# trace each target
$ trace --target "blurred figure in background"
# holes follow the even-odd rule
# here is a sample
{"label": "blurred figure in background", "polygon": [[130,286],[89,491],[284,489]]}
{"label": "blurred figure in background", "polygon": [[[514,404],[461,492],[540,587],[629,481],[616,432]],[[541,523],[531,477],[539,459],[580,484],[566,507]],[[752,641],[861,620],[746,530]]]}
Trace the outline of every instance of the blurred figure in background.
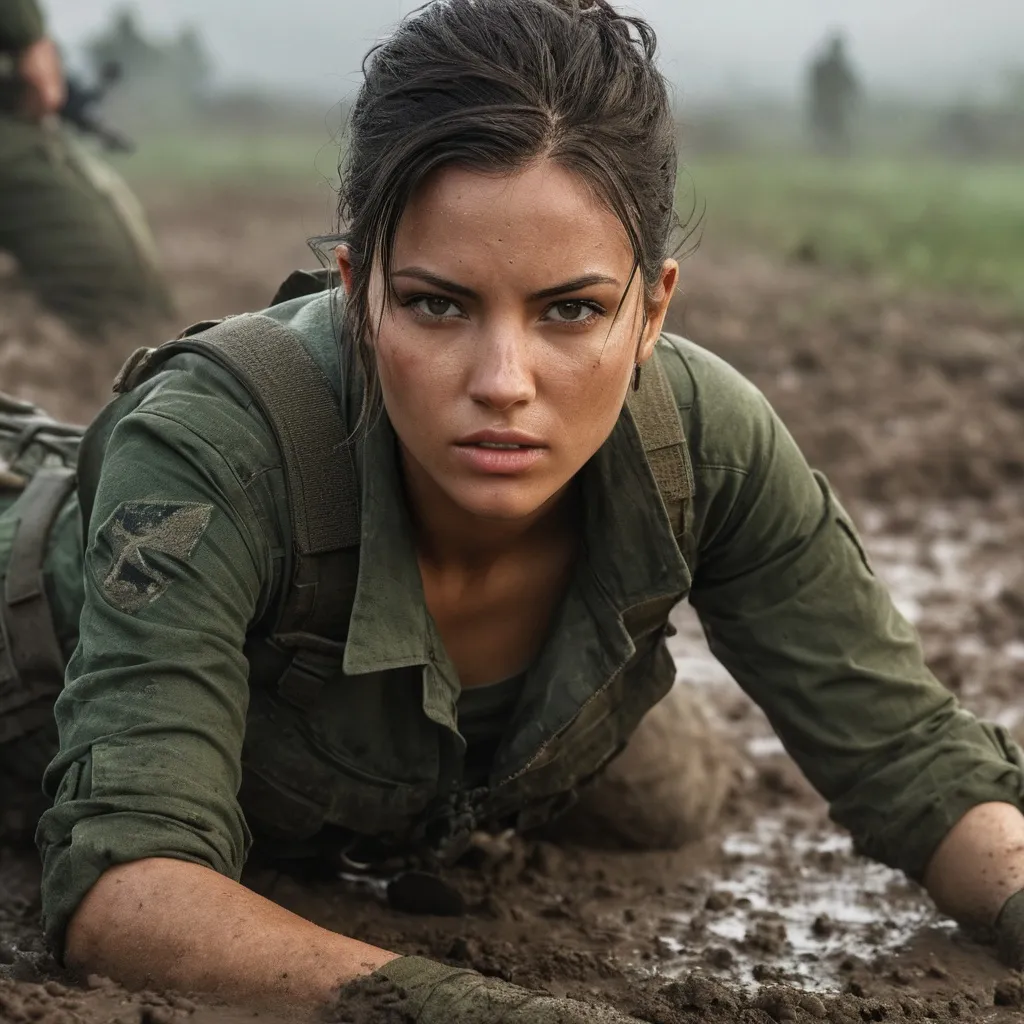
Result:
{"label": "blurred figure in background", "polygon": [[808,78],[808,108],[811,137],[820,151],[833,154],[844,154],[849,152],[851,144],[851,120],[860,92],[860,86],[848,56],[844,38],[840,32],[832,36],[827,45],[811,63]]}
{"label": "blurred figure in background", "polygon": [[118,175],[79,144],[60,124],[59,116],[68,95],[59,52],[46,33],[43,15],[35,0],[0,0],[0,249],[13,256],[25,281],[42,302],[84,335],[95,336],[112,327],[140,320],[165,317],[173,313],[170,296],[158,266],[156,251],[139,204]]}

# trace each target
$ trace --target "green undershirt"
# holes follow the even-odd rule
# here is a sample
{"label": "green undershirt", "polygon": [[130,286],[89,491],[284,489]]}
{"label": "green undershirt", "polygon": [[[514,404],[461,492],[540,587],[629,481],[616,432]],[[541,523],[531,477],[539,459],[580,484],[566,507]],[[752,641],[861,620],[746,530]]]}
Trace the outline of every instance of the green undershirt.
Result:
{"label": "green undershirt", "polygon": [[487,784],[495,755],[519,701],[525,682],[526,673],[522,672],[500,682],[463,689],[457,701],[458,727],[467,744],[463,776],[465,787],[472,788]]}

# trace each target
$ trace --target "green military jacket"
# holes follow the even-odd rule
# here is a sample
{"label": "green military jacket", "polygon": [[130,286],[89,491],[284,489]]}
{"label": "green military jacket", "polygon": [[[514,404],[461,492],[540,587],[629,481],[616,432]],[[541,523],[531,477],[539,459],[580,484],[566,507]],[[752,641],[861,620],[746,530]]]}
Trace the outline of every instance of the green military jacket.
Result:
{"label": "green military jacket", "polygon": [[0,52],[16,53],[41,38],[44,31],[44,22],[41,10],[35,0],[0,0]]}
{"label": "green military jacket", "polygon": [[[45,779],[56,800],[36,833],[44,860],[43,905],[48,935],[59,950],[68,920],[89,888],[113,864],[154,856],[181,858],[238,878],[254,834],[308,840],[325,827],[342,841],[369,837],[441,849],[453,830],[487,823],[525,826],[553,812],[620,749],[641,717],[672,685],[676,672],[664,642],[671,607],[688,597],[701,617],[713,652],[766,713],[788,750],[865,853],[918,877],[944,834],[973,804],[993,800],[1023,803],[1019,754],[1004,732],[965,712],[925,667],[917,637],[873,572],[844,511],[757,390],[721,360],[687,340],[665,335],[656,347],[686,431],[695,484],[687,558],[682,557],[633,422],[626,414],[580,475],[583,541],[575,573],[495,758],[487,786],[468,792],[463,783],[456,703],[461,687],[424,601],[391,427],[385,415],[358,439],[353,452],[362,489],[359,575],[344,651],[312,705],[298,706],[276,692],[263,664],[263,637],[287,576],[291,546],[282,455],[273,432],[249,394],[227,370],[200,354],[177,355],[108,407],[85,437],[80,462],[85,555],[81,637],[55,710],[62,746]],[[332,384],[347,424],[358,423],[360,389],[348,347],[339,352],[333,292],[272,306],[266,314],[297,332]]]}

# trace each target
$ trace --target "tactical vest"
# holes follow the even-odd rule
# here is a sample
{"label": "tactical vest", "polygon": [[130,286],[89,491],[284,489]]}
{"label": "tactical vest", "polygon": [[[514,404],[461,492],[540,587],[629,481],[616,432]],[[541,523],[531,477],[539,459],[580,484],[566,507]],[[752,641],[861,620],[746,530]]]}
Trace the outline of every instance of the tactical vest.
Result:
{"label": "tactical vest", "polygon": [[[282,457],[291,537],[290,566],[275,609],[247,637],[245,653],[250,666],[250,711],[243,760],[242,808],[256,832],[284,839],[310,839],[331,825],[342,830],[346,847],[366,849],[368,839],[376,851],[418,850],[421,861],[448,861],[457,856],[476,827],[531,827],[570,807],[578,787],[596,775],[621,749],[644,714],[669,691],[676,671],[664,643],[672,601],[634,610],[625,624],[635,646],[635,655],[517,775],[487,789],[437,793],[430,784],[382,786],[379,779],[353,777],[328,803],[319,792],[333,782],[313,759],[303,760],[301,734],[280,726],[279,706],[293,715],[311,710],[326,686],[345,685],[342,663],[358,575],[360,535],[360,486],[353,455],[354,440],[341,414],[339,398],[304,337],[264,314],[246,314],[195,325],[167,344],[134,352],[114,383],[115,392],[127,393],[179,354],[198,354],[217,363],[241,383],[272,429]],[[630,393],[628,406],[685,561],[692,566],[692,473],[688,451],[674,396],[658,357],[646,364],[639,390]],[[325,290],[327,274],[296,272],[280,288],[272,305]]]}
{"label": "tactical vest", "polygon": [[[226,368],[245,388],[271,426],[283,457],[293,551],[290,578],[268,628],[255,631],[247,641],[251,688],[256,675],[276,691],[275,698],[301,708],[311,708],[324,686],[339,678],[358,574],[360,534],[360,489],[349,430],[340,413],[338,396],[301,336],[265,315],[248,314],[196,325],[159,349],[141,349],[127,361],[114,390],[128,391],[177,354],[198,353]],[[473,793],[425,794],[421,808],[413,791],[405,799],[378,797],[372,785],[353,784],[350,805],[332,808],[337,824],[359,823],[357,839],[373,836],[375,849],[419,849],[430,860],[457,857],[474,827],[535,826],[572,804],[577,787],[597,774],[620,750],[640,719],[671,688],[676,672],[663,642],[671,606],[639,612],[627,625],[638,646],[634,660],[597,700],[590,700],[558,741],[537,752],[527,771],[498,787]],[[628,405],[683,556],[692,566],[692,469],[676,402],[659,358],[645,365],[639,390],[629,394]],[[264,757],[247,766],[243,750],[243,768],[253,769],[243,783],[242,802],[257,805],[262,816],[289,825],[281,834],[310,835],[330,820],[331,810],[315,808],[315,793],[307,792],[303,801],[284,791],[294,785],[295,770],[274,781]],[[328,274],[296,272],[281,287],[273,304],[325,290]]]}

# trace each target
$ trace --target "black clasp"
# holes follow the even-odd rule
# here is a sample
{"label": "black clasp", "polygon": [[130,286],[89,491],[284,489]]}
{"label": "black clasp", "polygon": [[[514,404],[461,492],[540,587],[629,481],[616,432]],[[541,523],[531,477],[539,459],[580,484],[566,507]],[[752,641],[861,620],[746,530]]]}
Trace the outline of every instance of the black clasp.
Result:
{"label": "black clasp", "polygon": [[274,635],[274,643],[292,652],[291,659],[278,680],[277,688],[280,695],[290,703],[304,710],[309,710],[317,701],[324,685],[341,676],[345,642],[334,641],[311,633],[294,632]]}

